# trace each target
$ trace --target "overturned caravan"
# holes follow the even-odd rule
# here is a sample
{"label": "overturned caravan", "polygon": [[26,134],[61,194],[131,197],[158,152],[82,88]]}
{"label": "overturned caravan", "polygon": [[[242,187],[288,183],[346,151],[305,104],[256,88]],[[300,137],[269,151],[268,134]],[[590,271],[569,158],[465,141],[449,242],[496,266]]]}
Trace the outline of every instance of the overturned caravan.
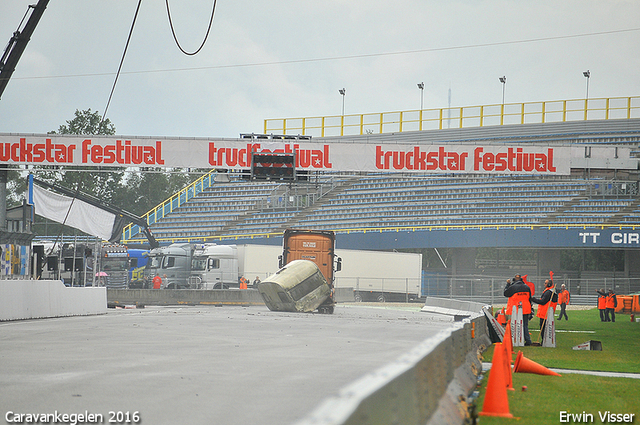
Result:
{"label": "overturned caravan", "polygon": [[274,274],[258,285],[258,289],[268,308],[273,311],[310,312],[317,310],[322,313],[333,313],[334,305],[331,296],[331,288],[316,264],[308,260],[296,260],[287,264]]}

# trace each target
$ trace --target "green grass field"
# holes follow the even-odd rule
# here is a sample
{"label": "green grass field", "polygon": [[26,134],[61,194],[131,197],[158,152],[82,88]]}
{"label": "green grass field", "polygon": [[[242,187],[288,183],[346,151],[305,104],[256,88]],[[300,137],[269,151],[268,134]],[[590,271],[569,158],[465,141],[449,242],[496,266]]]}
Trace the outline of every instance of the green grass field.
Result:
{"label": "green grass field", "polygon": [[[610,423],[601,421],[600,413],[635,414],[632,423],[640,424],[640,379],[604,377],[566,373],[561,377],[519,373],[514,373],[512,378],[515,391],[508,391],[509,411],[523,424],[579,423],[566,416],[561,418],[561,412],[576,414],[588,413],[593,417],[586,417],[588,423]],[[601,323],[596,309],[568,311],[569,321],[556,321],[556,348],[532,347],[514,347],[514,358],[518,350],[522,351],[525,357],[547,367],[577,370],[640,373],[640,323],[631,323],[629,315],[617,315],[615,323]],[[572,347],[590,340],[602,341],[602,351],[573,350]],[[483,424],[500,424],[511,423],[517,419],[480,416],[477,422]],[[480,388],[480,395],[476,401],[477,411],[481,412],[486,392],[488,374],[485,375]],[[533,342],[538,340],[538,318],[529,323]],[[493,355],[493,346],[484,352],[484,361],[490,362]],[[522,391],[523,386],[527,386],[527,391]]]}

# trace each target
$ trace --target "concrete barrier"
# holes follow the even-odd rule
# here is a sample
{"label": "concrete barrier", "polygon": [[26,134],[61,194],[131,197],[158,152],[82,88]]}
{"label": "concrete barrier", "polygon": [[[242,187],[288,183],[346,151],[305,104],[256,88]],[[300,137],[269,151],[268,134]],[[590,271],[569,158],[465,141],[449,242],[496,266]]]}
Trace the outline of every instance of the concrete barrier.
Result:
{"label": "concrete barrier", "polygon": [[107,300],[105,288],[77,288],[65,287],[61,281],[53,280],[1,280],[0,285],[0,321],[85,315],[106,314]]}
{"label": "concrete barrier", "polygon": [[481,313],[485,304],[471,301],[431,297],[426,297],[425,305],[420,311],[450,316],[454,317],[456,321]]}
{"label": "concrete barrier", "polygon": [[[241,305],[264,305],[264,301],[257,290],[253,289],[242,290],[238,289],[203,290],[186,290],[164,289],[160,290],[146,289],[107,289],[107,302],[110,306],[135,305]],[[337,302],[346,302],[353,301],[353,288],[336,288],[335,298]]]}
{"label": "concrete barrier", "polygon": [[242,289],[195,290],[173,289],[107,289],[107,302],[109,306],[126,305],[245,305],[264,305],[264,301],[258,291],[254,289]]}
{"label": "concrete barrier", "polygon": [[462,424],[465,419],[467,397],[476,386],[477,375],[483,370],[479,355],[491,343],[487,333],[486,320],[483,315],[474,312],[471,318],[453,324],[451,328],[425,341],[406,355],[374,372],[367,375],[339,391],[337,395],[326,400],[308,416],[295,425],[323,424],[327,425],[410,424],[422,425],[427,424]]}
{"label": "concrete barrier", "polygon": [[[467,397],[475,387],[482,365],[479,355],[491,342],[488,335],[486,319],[481,311],[483,303],[433,298],[427,301],[423,312],[468,317],[453,324],[450,328],[423,342],[417,347],[397,360],[378,370],[365,376],[339,391],[337,395],[326,400],[308,416],[296,425],[324,424],[329,425],[360,425],[390,423],[423,425],[462,424],[465,419]],[[110,290],[108,294],[109,303],[133,304],[138,303],[161,305],[190,304],[236,304],[241,305],[264,304],[257,290]]]}

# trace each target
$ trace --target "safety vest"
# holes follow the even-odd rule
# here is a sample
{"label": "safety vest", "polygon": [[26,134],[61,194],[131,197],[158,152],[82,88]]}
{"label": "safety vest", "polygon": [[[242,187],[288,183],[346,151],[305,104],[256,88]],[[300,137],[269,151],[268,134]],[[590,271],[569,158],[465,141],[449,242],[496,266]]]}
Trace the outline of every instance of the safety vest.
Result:
{"label": "safety vest", "polygon": [[610,294],[606,296],[606,307],[607,309],[611,309],[615,308],[615,304],[614,301],[615,294]]}
{"label": "safety vest", "polygon": [[563,304],[568,304],[570,300],[570,295],[568,291],[566,290],[564,290],[558,293],[558,303]]}
{"label": "safety vest", "polygon": [[514,294],[509,298],[509,303],[512,303],[512,306],[519,306],[520,303],[522,303],[523,314],[531,314],[531,305],[529,300],[530,294],[529,292],[518,292]]}
{"label": "safety vest", "polygon": [[162,280],[159,276],[155,276],[152,281],[153,285],[153,289],[160,289],[162,284]]}
{"label": "safety vest", "polygon": [[240,280],[239,289],[248,289],[248,282],[243,276]]}
{"label": "safety vest", "polygon": [[511,316],[513,307],[516,306],[515,301],[513,296],[512,296],[508,298],[508,300],[506,310],[506,314]]}
{"label": "safety vest", "polygon": [[[539,306],[536,316],[542,319],[546,319],[547,315],[547,311],[549,307],[549,306],[553,305],[553,308],[555,308],[555,304],[554,306],[552,301],[553,297],[553,293],[552,296],[550,300],[545,304]],[[544,292],[549,291],[553,288],[546,288],[543,292],[541,296],[541,297],[544,296]]]}
{"label": "safety vest", "polygon": [[598,303],[597,301],[598,309],[600,310],[604,310],[606,307],[606,296],[600,295],[598,297]]}

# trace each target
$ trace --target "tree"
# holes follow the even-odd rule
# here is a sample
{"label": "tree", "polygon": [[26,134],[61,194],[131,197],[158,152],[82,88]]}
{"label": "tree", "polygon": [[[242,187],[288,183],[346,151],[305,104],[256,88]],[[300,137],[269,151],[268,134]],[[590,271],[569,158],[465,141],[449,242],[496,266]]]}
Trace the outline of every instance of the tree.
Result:
{"label": "tree", "polygon": [[[88,194],[98,198],[103,202],[141,216],[176,193],[193,180],[194,176],[185,170],[166,171],[159,168],[145,168],[137,172],[129,174],[125,177],[124,168],[104,167],[78,167],[42,166],[35,169],[34,173],[39,179]],[[65,125],[61,125],[58,130],[49,132],[49,134],[102,135],[114,135],[116,131],[115,127],[108,118],[103,121],[98,111],[86,110],[76,110],[73,119],[67,120]],[[40,223],[35,227],[36,233],[41,234],[47,233],[51,235],[58,232],[56,225],[48,224],[45,231],[44,223]],[[25,179],[21,179],[21,186],[26,188]],[[65,234],[71,233],[66,229]]]}
{"label": "tree", "polygon": [[[59,166],[36,166],[32,172],[38,178],[50,183],[59,184],[68,188],[75,189],[94,195],[108,201],[114,198],[114,194],[124,175],[121,170],[113,172],[101,173],[89,173],[96,168],[75,168],[81,172],[68,170]],[[76,110],[74,118],[66,121],[66,125],[61,125],[57,131],[52,131],[47,134],[62,134],[113,135],[116,131],[114,124],[107,118],[103,121],[98,111],[91,112],[91,108],[83,111]],[[7,202],[9,206],[19,205],[22,201],[20,195],[25,193],[27,188],[26,173],[17,169],[8,171],[8,181],[7,185],[8,191]]]}
{"label": "tree", "polygon": [[114,124],[113,125],[107,117],[103,122],[101,116],[98,111],[92,112],[90,108],[83,111],[75,110],[75,118],[67,121],[67,125],[61,125],[58,130],[58,132],[53,131],[48,134],[65,134],[88,135],[114,135],[116,132]]}
{"label": "tree", "polygon": [[[122,186],[124,173],[122,168],[97,169],[92,167],[75,167],[71,170],[67,167],[51,166],[43,166],[35,168],[34,173],[39,179],[71,189],[92,195],[107,203],[112,203]],[[99,112],[89,109],[81,111],[76,109],[73,119],[66,121],[66,125],[61,125],[57,131],[52,131],[47,134],[103,135],[114,135],[116,131],[114,124],[107,118],[103,121]],[[36,233],[52,233],[48,226],[46,231],[39,225],[35,227]],[[53,230],[56,225],[50,226]],[[69,233],[67,228],[64,232]]]}
{"label": "tree", "polygon": [[[124,175],[123,168],[106,168],[80,167],[73,170],[60,169],[57,175],[43,177],[55,180],[53,182],[65,187],[93,195],[107,203],[113,202],[116,197],[116,193],[121,189]],[[99,112],[89,109],[81,111],[76,109],[74,118],[66,121],[67,125],[61,125],[57,132],[53,131],[48,134],[102,135],[114,135],[116,131],[114,124],[107,118],[103,121]]]}
{"label": "tree", "polygon": [[160,168],[148,168],[141,172],[133,174],[128,177],[126,186],[119,194],[118,201],[127,206],[126,210],[141,216],[178,192],[198,177],[197,171],[195,175],[180,169],[165,171]]}

